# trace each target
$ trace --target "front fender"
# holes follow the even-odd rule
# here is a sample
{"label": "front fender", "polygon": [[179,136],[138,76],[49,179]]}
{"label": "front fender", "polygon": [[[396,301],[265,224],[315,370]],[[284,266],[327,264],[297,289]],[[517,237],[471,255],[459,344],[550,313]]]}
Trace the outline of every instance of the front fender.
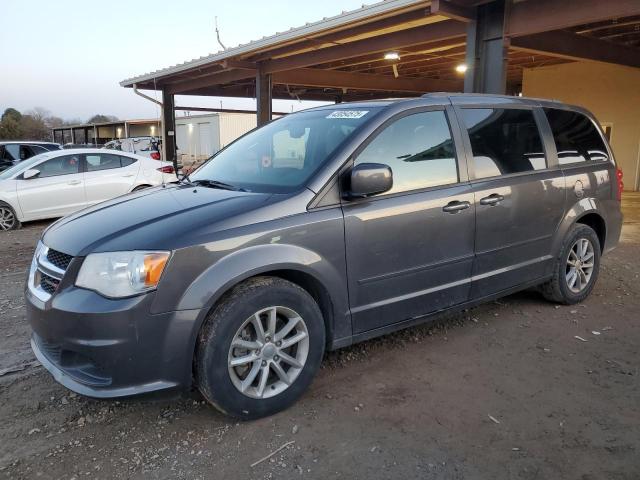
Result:
{"label": "front fender", "polygon": [[[344,274],[315,252],[300,246],[284,244],[263,244],[242,249],[225,256],[202,272],[189,286],[179,298],[176,310],[199,310],[199,314],[190,327],[190,350],[194,351],[198,334],[210,310],[226,291],[247,278],[274,270],[291,270],[309,274],[324,286],[330,297],[334,323],[329,327],[335,338],[351,338],[351,326]],[[185,371],[190,371],[190,365],[185,365]]]}
{"label": "front fender", "polygon": [[269,271],[287,269],[300,271],[312,275],[326,286],[326,280],[333,281],[339,280],[338,274],[332,266],[325,263],[317,253],[296,245],[268,244],[249,247],[232,253],[224,257],[201,273],[188,288],[179,300],[177,306],[177,310],[200,308],[209,308],[232,286],[250,277]]}

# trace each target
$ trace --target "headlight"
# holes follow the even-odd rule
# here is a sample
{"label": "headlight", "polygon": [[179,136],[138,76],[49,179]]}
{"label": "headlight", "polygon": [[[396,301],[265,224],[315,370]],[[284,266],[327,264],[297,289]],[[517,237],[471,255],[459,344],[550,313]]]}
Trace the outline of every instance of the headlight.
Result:
{"label": "headlight", "polygon": [[127,297],[148,291],[156,288],[170,254],[170,252],[130,251],[128,252],[112,252],[89,254],[84,260],[76,281],[76,286],[92,290],[108,297]]}

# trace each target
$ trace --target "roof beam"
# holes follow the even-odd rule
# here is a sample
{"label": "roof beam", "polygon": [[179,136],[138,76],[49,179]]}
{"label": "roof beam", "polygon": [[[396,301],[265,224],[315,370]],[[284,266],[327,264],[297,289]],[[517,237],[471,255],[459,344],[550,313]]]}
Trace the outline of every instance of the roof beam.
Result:
{"label": "roof beam", "polygon": [[[433,58],[442,55],[442,53],[466,44],[463,36],[458,39],[451,39],[440,42],[432,42],[425,44],[421,44],[402,51],[400,60],[395,63],[403,63],[408,59],[414,57],[422,57],[429,56]],[[376,53],[341,61],[320,65],[319,67],[325,69],[342,69],[362,65],[374,64],[389,65],[393,63],[383,58],[379,53]]]}
{"label": "roof beam", "polygon": [[513,49],[530,52],[548,54],[572,60],[588,60],[616,64],[640,68],[640,49],[625,46],[565,31],[560,30],[511,39],[511,45]]}
{"label": "roof beam", "polygon": [[594,0],[527,0],[511,4],[506,25],[506,36],[515,37],[572,27],[579,25],[636,15],[640,14],[640,2],[636,0],[618,0],[614,1]]}
{"label": "roof beam", "polygon": [[246,69],[237,69],[235,70],[230,70],[182,81],[167,85],[166,88],[168,93],[177,94],[181,94],[188,91],[195,90],[217,85],[220,85],[236,81],[255,77],[256,73],[256,70]]}
{"label": "roof beam", "polygon": [[281,84],[314,87],[322,87],[342,89],[371,90],[423,93],[434,91],[453,91],[460,90],[462,82],[455,82],[436,79],[401,77],[396,78],[390,75],[371,75],[339,71],[329,71],[309,68],[273,73],[273,84]]}
{"label": "roof beam", "polygon": [[431,13],[444,16],[450,19],[467,23],[473,21],[476,17],[474,8],[457,4],[446,0],[431,0]]}
{"label": "roof beam", "polygon": [[315,49],[320,48],[322,44],[331,43],[336,44],[348,38],[394,27],[408,23],[422,20],[430,15],[430,11],[429,7],[422,7],[414,10],[398,14],[370,22],[363,23],[340,30],[325,34],[306,38],[298,42],[262,53],[253,58],[256,60],[264,60],[274,58],[280,56],[287,55],[307,49]]}
{"label": "roof beam", "polygon": [[462,23],[448,20],[440,22],[365,39],[289,57],[265,61],[263,65],[265,73],[271,73],[307,67],[318,64],[330,62],[372,53],[401,48],[427,42],[457,37],[466,33],[466,26]]}

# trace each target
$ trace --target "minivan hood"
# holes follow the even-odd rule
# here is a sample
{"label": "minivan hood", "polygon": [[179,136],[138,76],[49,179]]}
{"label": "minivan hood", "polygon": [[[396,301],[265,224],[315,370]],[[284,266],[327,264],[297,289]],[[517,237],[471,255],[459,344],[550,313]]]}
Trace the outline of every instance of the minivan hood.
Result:
{"label": "minivan hood", "polygon": [[75,256],[83,256],[92,252],[128,250],[170,250],[176,248],[185,234],[205,226],[210,227],[217,222],[254,209],[265,203],[273,195],[269,194],[241,192],[187,185],[176,185],[172,184],[148,189],[95,205],[63,218],[50,226],[43,235],[43,243],[53,249]]}

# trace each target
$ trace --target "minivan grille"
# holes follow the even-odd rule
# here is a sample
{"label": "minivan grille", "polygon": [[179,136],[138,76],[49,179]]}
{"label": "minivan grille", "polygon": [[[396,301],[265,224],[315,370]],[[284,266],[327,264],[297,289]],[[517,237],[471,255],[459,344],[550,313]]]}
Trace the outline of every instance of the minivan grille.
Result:
{"label": "minivan grille", "polygon": [[47,260],[54,265],[62,270],[66,270],[69,264],[73,258],[73,256],[51,249],[49,249],[47,255]]}
{"label": "minivan grille", "polygon": [[29,278],[29,287],[31,292],[39,299],[46,302],[57,290],[70,264],[74,257],[59,251],[50,249],[39,242],[30,271]]}
{"label": "minivan grille", "polygon": [[55,292],[60,282],[60,280],[50,276],[40,271],[40,286],[47,294],[51,295]]}

